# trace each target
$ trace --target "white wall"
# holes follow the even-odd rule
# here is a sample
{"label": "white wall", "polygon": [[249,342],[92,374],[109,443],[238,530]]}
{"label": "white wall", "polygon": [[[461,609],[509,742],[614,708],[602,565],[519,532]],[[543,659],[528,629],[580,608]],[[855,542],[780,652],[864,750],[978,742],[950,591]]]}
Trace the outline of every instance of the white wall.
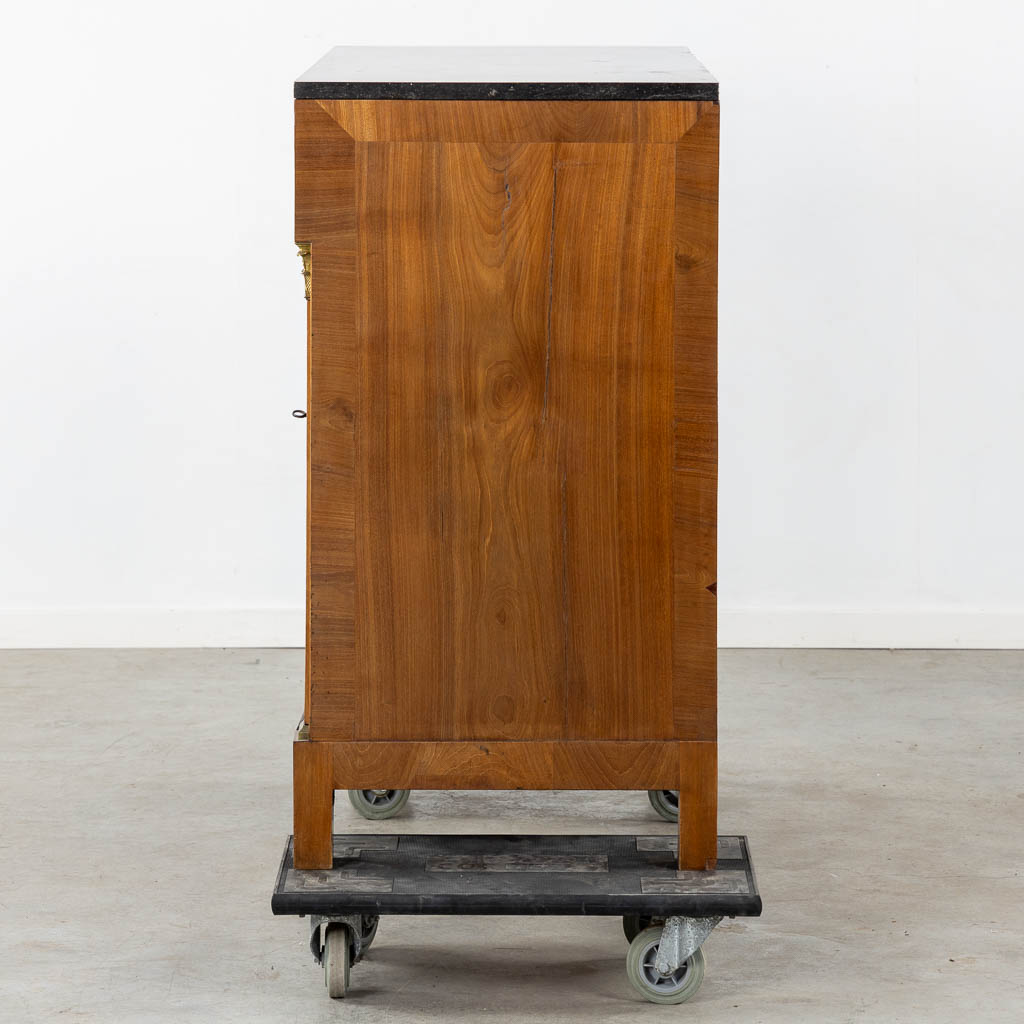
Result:
{"label": "white wall", "polygon": [[1024,14],[1011,4],[748,2],[424,2],[280,4],[182,0],[157,19],[150,4],[99,1],[22,4],[6,13],[0,76],[4,151],[0,165],[0,645],[299,644],[302,637],[304,428],[289,412],[304,405],[304,302],[292,238],[291,82],[326,49],[337,43],[686,44],[720,77],[723,109],[721,247],[721,640],[734,645],[1019,646],[1024,639],[1021,442],[1024,435],[1024,139],[1018,45]]}

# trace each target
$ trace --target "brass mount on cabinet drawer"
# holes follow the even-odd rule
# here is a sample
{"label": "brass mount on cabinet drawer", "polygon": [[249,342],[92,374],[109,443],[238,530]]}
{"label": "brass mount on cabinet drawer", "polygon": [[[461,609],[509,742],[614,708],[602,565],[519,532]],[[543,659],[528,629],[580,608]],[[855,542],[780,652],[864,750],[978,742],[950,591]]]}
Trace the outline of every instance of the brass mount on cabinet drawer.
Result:
{"label": "brass mount on cabinet drawer", "polygon": [[304,280],[305,298],[308,302],[311,297],[311,243],[307,242],[297,243],[298,252],[302,262],[302,272]]}

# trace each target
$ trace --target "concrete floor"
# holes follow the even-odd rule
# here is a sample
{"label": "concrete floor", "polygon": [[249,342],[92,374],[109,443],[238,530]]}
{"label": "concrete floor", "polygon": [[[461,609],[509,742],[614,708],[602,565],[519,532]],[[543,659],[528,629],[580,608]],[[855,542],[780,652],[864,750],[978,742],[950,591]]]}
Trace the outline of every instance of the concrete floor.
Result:
{"label": "concrete floor", "polygon": [[[620,921],[600,918],[385,918],[369,958],[354,969],[351,998],[331,1004],[306,949],[306,922],[269,915],[269,896],[290,817],[290,736],[301,707],[302,654],[294,650],[0,652],[0,814],[0,1021],[166,1021],[582,1021],[690,1020],[704,1022],[1024,1021],[1024,891],[1023,652],[724,651],[721,655],[721,831],[750,835],[766,910],[762,919],[725,922],[707,942],[708,972],[702,991],[685,1007],[659,1007],[641,1002],[626,982]],[[336,828],[381,831],[671,832],[639,793],[430,793],[414,794],[408,813],[390,822],[366,823],[339,799]]]}

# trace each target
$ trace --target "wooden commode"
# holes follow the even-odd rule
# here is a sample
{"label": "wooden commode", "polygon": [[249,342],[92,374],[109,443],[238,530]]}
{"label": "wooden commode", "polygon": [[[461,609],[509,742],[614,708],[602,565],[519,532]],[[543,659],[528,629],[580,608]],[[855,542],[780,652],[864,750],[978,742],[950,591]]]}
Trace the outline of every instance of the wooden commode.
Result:
{"label": "wooden commode", "polygon": [[296,239],[306,259],[309,333],[308,458],[308,632],[304,722],[294,744],[295,867],[330,868],[333,791],[354,788],[679,790],[680,867],[710,869],[716,858],[716,324],[719,112],[717,84],[685,49],[402,49],[338,48],[295,83]]}

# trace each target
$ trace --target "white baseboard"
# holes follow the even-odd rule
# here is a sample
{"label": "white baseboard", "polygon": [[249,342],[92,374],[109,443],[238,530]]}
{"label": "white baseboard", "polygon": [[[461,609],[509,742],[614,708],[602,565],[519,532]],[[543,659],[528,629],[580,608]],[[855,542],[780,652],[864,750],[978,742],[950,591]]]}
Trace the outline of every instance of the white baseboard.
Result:
{"label": "white baseboard", "polygon": [[89,609],[0,610],[0,648],[143,648],[166,647],[303,647],[305,640],[304,612],[302,608],[192,609],[113,607]]}
{"label": "white baseboard", "polygon": [[[0,648],[283,647],[301,647],[304,643],[304,616],[302,608],[203,609],[131,608],[0,610]],[[727,648],[761,647],[784,648],[935,648],[1014,649],[1024,647],[1024,612],[937,609],[868,611],[795,608],[724,609],[719,611],[719,646]]]}
{"label": "white baseboard", "polygon": [[923,609],[839,610],[800,608],[760,608],[720,609],[718,619],[720,648],[802,648],[963,649],[1024,649],[1024,609],[1017,611],[954,610],[942,608]]}

